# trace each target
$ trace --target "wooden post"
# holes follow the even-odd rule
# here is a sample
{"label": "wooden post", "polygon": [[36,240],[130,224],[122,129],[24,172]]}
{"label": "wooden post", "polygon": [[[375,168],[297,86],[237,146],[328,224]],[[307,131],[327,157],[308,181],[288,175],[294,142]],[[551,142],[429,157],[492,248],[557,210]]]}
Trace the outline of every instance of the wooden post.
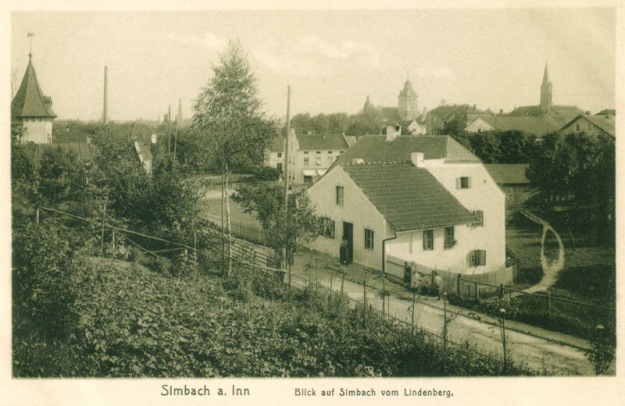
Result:
{"label": "wooden post", "polygon": [[197,268],[198,261],[197,246],[197,237],[195,229],[193,228],[194,246],[194,264]]}
{"label": "wooden post", "polygon": [[367,273],[365,268],[364,272],[364,276],[363,293],[363,327],[367,328],[366,327],[366,318],[367,308],[366,289]]}
{"label": "wooden post", "polygon": [[101,232],[101,252],[104,257],[104,233],[105,217],[107,201],[109,199],[105,199],[103,209],[102,223]]}
{"label": "wooden post", "polygon": [[113,257],[115,258],[117,250],[116,249],[116,231],[113,227],[112,232],[112,241],[113,253]]}
{"label": "wooden post", "polygon": [[460,297],[461,295],[461,275],[459,274],[457,274],[456,291],[458,296]]}
{"label": "wooden post", "polygon": [[549,317],[550,319],[552,316],[551,303],[551,299],[550,294],[551,293],[547,292],[548,311]]}
{"label": "wooden post", "polygon": [[478,284],[476,281],[474,284],[475,288],[475,292],[476,300],[479,300],[480,299],[479,294]]}
{"label": "wooden post", "polygon": [[414,291],[413,289],[413,293],[412,312],[411,333],[411,335],[414,335],[415,314],[416,295],[416,287]]}

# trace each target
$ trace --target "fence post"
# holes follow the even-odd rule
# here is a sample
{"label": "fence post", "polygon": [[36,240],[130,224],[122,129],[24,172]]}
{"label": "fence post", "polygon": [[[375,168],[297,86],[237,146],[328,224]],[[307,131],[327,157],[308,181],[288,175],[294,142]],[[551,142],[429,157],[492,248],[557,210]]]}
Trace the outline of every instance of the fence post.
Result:
{"label": "fence post", "polygon": [[476,300],[480,301],[478,300],[480,299],[479,294],[478,283],[476,282],[474,282],[475,290],[475,294]]}
{"label": "fence post", "polygon": [[101,252],[104,257],[104,229],[105,219],[106,207],[108,198],[106,198],[104,202],[103,211],[102,221],[101,234]]}
{"label": "fence post", "polygon": [[553,317],[552,316],[551,303],[551,299],[550,294],[551,293],[547,292],[548,311],[549,318]]}
{"label": "fence post", "polygon": [[363,293],[363,327],[366,328],[367,304],[366,291],[367,273],[365,268],[364,273]]}
{"label": "fence post", "polygon": [[415,315],[415,311],[416,293],[416,287],[413,291],[412,311],[411,332],[411,335],[414,335],[414,331]]}
{"label": "fence post", "polygon": [[456,281],[457,279],[456,286],[456,292],[459,297],[461,297],[461,276],[462,275],[458,274],[457,275]]}

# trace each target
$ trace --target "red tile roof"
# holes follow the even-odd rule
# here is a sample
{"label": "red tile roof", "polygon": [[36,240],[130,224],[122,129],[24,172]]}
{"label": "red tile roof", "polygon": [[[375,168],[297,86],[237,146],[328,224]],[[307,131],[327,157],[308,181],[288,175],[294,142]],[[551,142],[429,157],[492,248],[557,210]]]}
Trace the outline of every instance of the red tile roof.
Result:
{"label": "red tile roof", "polygon": [[35,70],[31,60],[30,60],[20,86],[12,101],[11,108],[12,117],[17,119],[30,118],[48,118],[53,119],[58,116],[53,112],[51,98],[45,97],[38,82]]}
{"label": "red tile roof", "polygon": [[471,223],[474,219],[472,213],[468,210],[426,169],[416,167],[409,163],[381,163],[377,164],[345,164],[343,168],[392,226],[395,231],[404,231],[425,229]]}

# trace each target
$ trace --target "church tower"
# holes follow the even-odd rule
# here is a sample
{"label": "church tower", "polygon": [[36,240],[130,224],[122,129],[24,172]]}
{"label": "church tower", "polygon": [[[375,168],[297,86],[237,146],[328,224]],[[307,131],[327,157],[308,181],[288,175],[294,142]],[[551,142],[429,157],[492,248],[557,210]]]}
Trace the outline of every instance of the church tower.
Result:
{"label": "church tower", "polygon": [[541,86],[540,104],[540,108],[543,114],[548,112],[551,108],[553,103],[552,98],[552,83],[549,81],[547,64],[545,64],[545,67],[543,79]]}
{"label": "church tower", "polygon": [[411,120],[415,119],[418,115],[417,104],[417,95],[412,87],[411,82],[407,79],[398,97],[398,107],[399,115],[402,120]]}
{"label": "church tower", "polygon": [[[35,70],[32,61],[32,53],[29,51],[29,62],[20,86],[11,103],[11,111],[12,127],[21,131],[21,143],[33,142],[39,144],[52,143],[52,125],[53,121],[57,116],[52,109],[52,98],[45,96],[39,84]],[[29,33],[29,37],[33,35]]]}

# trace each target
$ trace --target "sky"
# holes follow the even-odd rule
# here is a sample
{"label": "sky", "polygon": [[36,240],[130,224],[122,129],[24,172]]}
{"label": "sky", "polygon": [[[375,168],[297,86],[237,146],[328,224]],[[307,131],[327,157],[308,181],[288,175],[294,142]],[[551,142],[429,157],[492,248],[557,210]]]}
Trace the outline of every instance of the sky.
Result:
{"label": "sky", "polygon": [[32,32],[32,60],[44,93],[53,98],[53,109],[61,119],[98,120],[102,115],[104,66],[108,66],[109,98],[109,115],[112,120],[161,119],[170,105],[174,113],[181,99],[184,117],[191,117],[193,101],[208,82],[230,40],[239,39],[255,74],[264,109],[271,115],[282,119],[286,115],[287,85],[291,86],[291,113],[358,113],[369,95],[374,105],[396,106],[398,95],[406,80],[410,80],[418,96],[418,109],[432,109],[444,101],[449,104],[466,103],[481,109],[510,111],[516,106],[538,104],[544,68],[547,62],[555,104],[574,105],[592,112],[615,107],[616,45],[616,11],[612,8],[558,8],[439,9],[299,10],[135,11],[39,11],[11,12],[11,74],[16,92],[28,63],[29,45],[28,32]]}

